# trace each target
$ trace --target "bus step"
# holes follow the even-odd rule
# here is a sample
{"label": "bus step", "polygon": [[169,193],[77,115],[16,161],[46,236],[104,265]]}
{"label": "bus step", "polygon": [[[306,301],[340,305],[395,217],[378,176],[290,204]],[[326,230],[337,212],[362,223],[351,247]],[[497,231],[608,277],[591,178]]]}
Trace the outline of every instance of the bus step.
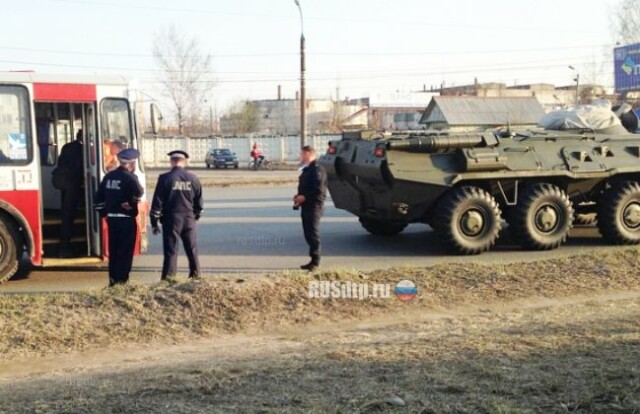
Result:
{"label": "bus step", "polygon": [[99,265],[104,263],[103,259],[96,257],[80,257],[78,258],[43,258],[42,263],[42,267],[55,267],[76,266],[80,266]]}
{"label": "bus step", "polygon": [[[43,220],[43,226],[60,226],[62,222],[61,218],[59,216],[55,217],[50,216],[46,216]],[[77,216],[74,221],[74,225],[79,224],[86,225],[86,217],[84,216]]]}
{"label": "bus step", "polygon": [[[60,243],[60,239],[56,238],[47,238],[43,239],[43,245],[49,245],[58,244]],[[72,237],[70,241],[72,244],[75,243],[85,243],[86,241],[86,237],[84,236],[75,236],[77,237]]]}

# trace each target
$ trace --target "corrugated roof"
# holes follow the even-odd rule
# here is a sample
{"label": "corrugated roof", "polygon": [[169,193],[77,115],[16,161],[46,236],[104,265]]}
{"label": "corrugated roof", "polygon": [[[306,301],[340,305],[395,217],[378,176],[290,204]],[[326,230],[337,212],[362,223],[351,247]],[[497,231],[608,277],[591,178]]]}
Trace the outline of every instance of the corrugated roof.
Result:
{"label": "corrugated roof", "polygon": [[492,98],[445,96],[439,96],[432,98],[420,121],[421,124],[445,121],[451,126],[504,125],[508,123],[515,124],[536,124],[541,117],[545,115],[544,109],[540,103],[535,97],[517,98]]}

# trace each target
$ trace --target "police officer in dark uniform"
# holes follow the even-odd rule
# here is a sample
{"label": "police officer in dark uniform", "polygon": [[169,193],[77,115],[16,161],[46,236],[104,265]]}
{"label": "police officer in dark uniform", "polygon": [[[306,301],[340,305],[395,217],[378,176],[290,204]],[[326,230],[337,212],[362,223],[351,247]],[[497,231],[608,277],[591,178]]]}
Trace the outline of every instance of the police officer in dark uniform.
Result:
{"label": "police officer in dark uniform", "polygon": [[124,149],[117,156],[120,164],[118,168],[108,173],[101,182],[96,198],[96,208],[101,210],[101,215],[107,217],[109,244],[109,277],[110,285],[123,284],[128,281],[132,265],[137,231],[136,217],[138,213],[138,201],[144,191],[134,173],[136,161],[140,153],[134,149]]}
{"label": "police officer in dark uniform", "polygon": [[309,247],[309,253],[311,260],[308,264],[301,266],[301,269],[311,271],[315,270],[320,265],[321,247],[319,229],[320,219],[323,213],[324,202],[326,198],[327,184],[327,177],[325,169],[316,163],[316,151],[310,146],[304,146],[301,150],[300,160],[303,166],[299,181],[298,190],[297,194],[294,198],[294,209],[300,209],[305,239]]}
{"label": "police officer in dark uniform", "polygon": [[177,274],[177,250],[178,240],[181,239],[189,264],[189,278],[197,278],[201,275],[197,250],[197,243],[196,222],[199,218],[203,209],[202,188],[199,179],[192,173],[185,169],[189,155],[184,151],[176,150],[168,153],[172,169],[168,172],[160,175],[155,190],[152,203],[150,217],[154,235],[161,232],[158,223],[162,223],[164,261],[161,275],[162,281]]}

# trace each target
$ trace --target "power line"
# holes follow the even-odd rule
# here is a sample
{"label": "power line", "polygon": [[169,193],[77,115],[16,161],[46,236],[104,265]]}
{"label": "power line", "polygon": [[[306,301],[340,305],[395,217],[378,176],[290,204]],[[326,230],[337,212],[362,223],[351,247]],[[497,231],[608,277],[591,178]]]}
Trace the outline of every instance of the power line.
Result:
{"label": "power line", "polygon": [[[506,64],[499,62],[494,64],[476,65],[475,64],[455,67],[450,67],[446,69],[446,73],[466,72],[494,70],[515,70],[542,69],[553,65],[562,66],[566,66],[567,58],[557,58],[550,60],[521,61],[516,63]],[[185,71],[181,70],[171,71],[156,69],[133,67],[101,66],[66,64],[61,64],[27,61],[5,60],[0,60],[1,63],[17,64],[21,65],[55,67],[64,68],[81,69],[136,72],[153,73],[190,73],[193,71]],[[411,72],[405,68],[401,71],[387,72],[378,71],[370,72],[364,71],[348,72],[341,72],[340,76],[366,77],[423,75],[426,71],[420,68],[411,70]],[[242,72],[234,71],[228,72],[212,71],[212,74],[237,75],[277,75],[286,74],[286,72]],[[592,59],[592,55],[587,57],[573,57],[572,60],[579,60]],[[613,60],[607,57],[606,60],[594,61],[594,63],[609,63]],[[246,81],[274,81],[279,79],[257,79],[255,80],[243,80]],[[322,75],[329,72],[310,72],[310,75]],[[431,69],[439,73],[443,73],[444,69]],[[296,72],[288,72],[292,75]]]}
{"label": "power line", "polygon": [[[277,15],[260,13],[219,11],[209,9],[183,8],[156,6],[139,5],[130,3],[117,3],[95,0],[52,0],[61,3],[69,3],[90,6],[117,7],[122,8],[171,12],[223,15],[247,17],[276,18],[274,19],[293,19],[293,15]],[[375,19],[358,19],[342,17],[338,18],[332,17],[305,16],[305,20],[351,23],[381,24],[388,25],[392,24],[403,25],[415,25],[424,26],[424,20]],[[446,24],[430,21],[429,25],[434,28],[473,29],[496,30],[496,25]],[[538,32],[542,29],[540,25],[522,25],[511,27],[504,25],[500,25],[499,29],[502,31],[513,31]],[[552,27],[554,28],[544,27],[545,32],[571,33],[576,34],[576,29],[564,29],[557,26]],[[587,33],[596,33],[593,31],[583,30],[578,32]],[[584,25],[580,27],[588,27]]]}
{"label": "power line", "polygon": [[[459,51],[437,52],[433,51],[413,52],[396,52],[398,51],[384,52],[380,51],[374,52],[310,52],[307,56],[417,56],[442,56],[463,55],[486,54],[525,53],[531,53],[588,49],[601,48],[613,48],[614,44],[604,44],[600,45],[589,45],[565,47],[555,47],[524,49],[492,49],[465,51]],[[42,53],[71,55],[94,56],[154,58],[153,54],[137,54],[106,52],[100,52],[69,50],[13,47],[14,46],[0,46],[0,49],[7,50]],[[205,55],[196,55],[196,57],[205,57],[210,56],[214,58],[237,58],[270,57],[298,56],[298,53],[273,52],[269,53],[257,53],[217,54],[213,53]],[[183,56],[171,56],[170,54],[169,58],[179,58]]]}
{"label": "power line", "polygon": [[249,17],[261,17],[284,18],[282,16],[254,13],[249,13],[245,12],[241,13],[233,12],[223,12],[207,9],[182,8],[155,6],[136,5],[129,2],[125,4],[102,1],[60,0],[52,0],[58,2],[63,3],[82,4],[80,5],[94,6],[117,7],[121,8],[145,10],[152,10],[172,12],[179,12],[203,14],[208,14],[225,15]]}
{"label": "power line", "polygon": [[[549,64],[523,67],[514,66],[488,67],[470,67],[462,69],[447,69],[445,73],[441,70],[427,70],[415,73],[390,73],[373,75],[353,74],[349,76],[341,75],[340,80],[361,79],[384,79],[401,76],[403,77],[420,78],[435,76],[449,75],[472,74],[488,72],[518,71],[517,70],[523,71],[541,69],[560,68],[565,69],[567,63],[563,62],[550,65]],[[298,78],[282,79],[277,79],[258,79],[216,80],[215,83],[256,83],[279,82],[293,82],[298,80]],[[307,80],[312,82],[329,81],[336,81],[335,77],[314,77],[310,74]],[[159,81],[141,78],[141,82],[148,83],[157,83]],[[603,61],[598,63],[611,63],[614,61]],[[202,81],[207,83],[207,80]]]}

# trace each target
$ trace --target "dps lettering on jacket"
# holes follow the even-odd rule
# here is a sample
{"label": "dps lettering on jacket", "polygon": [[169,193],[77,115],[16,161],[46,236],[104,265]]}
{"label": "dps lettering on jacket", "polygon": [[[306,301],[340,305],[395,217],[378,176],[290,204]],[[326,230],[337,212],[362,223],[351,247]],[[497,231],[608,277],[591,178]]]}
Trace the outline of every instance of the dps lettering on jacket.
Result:
{"label": "dps lettering on jacket", "polygon": [[106,185],[106,189],[115,190],[119,190],[121,189],[120,184],[121,184],[120,180],[107,180]]}
{"label": "dps lettering on jacket", "polygon": [[172,190],[177,191],[192,191],[192,187],[191,185],[192,183],[188,181],[177,181],[175,182]]}

